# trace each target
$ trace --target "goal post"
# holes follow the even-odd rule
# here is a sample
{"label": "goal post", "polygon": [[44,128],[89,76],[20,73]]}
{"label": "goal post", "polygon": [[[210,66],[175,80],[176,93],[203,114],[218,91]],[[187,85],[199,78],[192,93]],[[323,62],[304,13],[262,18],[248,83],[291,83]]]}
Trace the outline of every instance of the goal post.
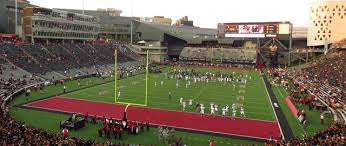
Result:
{"label": "goal post", "polygon": [[149,68],[149,49],[147,49],[146,54],[146,90],[145,94],[146,92],[145,97],[145,106],[147,106],[148,98],[148,82]]}
{"label": "goal post", "polygon": [[118,72],[117,59],[117,48],[115,48],[114,55],[115,60],[114,63],[114,79],[115,79],[114,83],[115,93],[114,91],[115,97],[114,95],[115,99],[114,98],[116,104],[117,100],[117,82],[118,76],[117,78],[118,75],[117,70]]}
{"label": "goal post", "polygon": [[145,97],[144,102],[143,104],[139,103],[134,103],[121,101],[121,99],[119,102],[118,91],[118,66],[119,68],[118,61],[118,53],[119,53],[117,48],[115,48],[114,51],[114,80],[114,89],[114,103],[122,104],[126,104],[128,106],[132,105],[137,106],[147,106],[148,104],[148,89],[149,71],[149,50],[146,51],[146,58],[145,75]]}

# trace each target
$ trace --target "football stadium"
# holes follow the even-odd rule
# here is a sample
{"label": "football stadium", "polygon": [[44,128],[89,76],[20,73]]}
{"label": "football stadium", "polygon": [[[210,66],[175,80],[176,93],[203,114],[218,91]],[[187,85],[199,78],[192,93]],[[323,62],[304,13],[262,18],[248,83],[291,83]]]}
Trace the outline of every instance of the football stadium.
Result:
{"label": "football stadium", "polygon": [[[294,18],[281,21],[266,21],[262,16],[249,21],[230,21],[224,19],[213,22],[213,28],[201,27],[187,16],[179,16],[175,23],[168,16],[133,16],[133,11],[143,12],[136,5],[149,8],[144,11],[156,12],[148,0],[148,5],[142,6],[142,2],[130,0],[131,10],[117,6],[120,10],[113,8],[96,8],[97,1],[77,1],[82,7],[67,3],[61,4],[39,0],[0,0],[0,145],[71,145],[114,146],[220,146],[255,145],[275,146],[314,145],[346,145],[346,26],[346,0],[313,0],[301,11],[307,14],[306,26],[296,26]],[[185,13],[195,16],[191,5]],[[113,7],[113,3],[100,1],[110,7]],[[85,4],[94,9],[84,9]],[[214,20],[203,20],[208,23]],[[219,10],[225,13],[229,10]]]}

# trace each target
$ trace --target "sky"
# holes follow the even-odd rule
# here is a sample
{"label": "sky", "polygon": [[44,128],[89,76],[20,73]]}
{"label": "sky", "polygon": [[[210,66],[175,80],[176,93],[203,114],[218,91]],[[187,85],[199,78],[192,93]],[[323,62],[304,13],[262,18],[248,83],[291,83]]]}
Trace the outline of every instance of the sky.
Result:
{"label": "sky", "polygon": [[[95,10],[98,8],[113,8],[123,10],[122,16],[135,16],[142,17],[163,16],[172,18],[174,24],[174,22],[184,16],[188,16],[193,21],[195,26],[207,28],[217,28],[217,23],[244,22],[257,22],[280,21],[291,21],[295,27],[307,26],[309,15],[308,13],[310,0],[84,0],[84,8],[88,10]],[[51,8],[82,9],[83,7],[83,0],[28,0],[33,4],[44,7]]]}

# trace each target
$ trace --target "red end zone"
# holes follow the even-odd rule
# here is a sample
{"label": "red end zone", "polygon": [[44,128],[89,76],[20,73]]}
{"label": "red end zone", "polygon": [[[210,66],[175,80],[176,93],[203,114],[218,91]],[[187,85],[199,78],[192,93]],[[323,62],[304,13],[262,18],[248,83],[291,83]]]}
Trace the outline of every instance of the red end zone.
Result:
{"label": "red end zone", "polygon": [[[214,133],[220,134],[231,135],[261,139],[268,139],[271,137],[274,139],[278,139],[281,134],[279,126],[277,122],[249,119],[244,119],[238,118],[234,119],[230,118],[226,118],[219,116],[202,115],[195,113],[182,112],[165,110],[132,106],[127,109],[127,118],[130,120],[141,121],[145,122],[148,121],[152,124],[173,127],[183,129]],[[85,100],[57,97],[50,98],[29,103],[23,106],[29,107],[54,111],[73,113],[75,112],[83,114],[87,112],[92,115],[95,114],[100,117],[104,116],[118,119],[122,119],[125,105],[123,105]]]}

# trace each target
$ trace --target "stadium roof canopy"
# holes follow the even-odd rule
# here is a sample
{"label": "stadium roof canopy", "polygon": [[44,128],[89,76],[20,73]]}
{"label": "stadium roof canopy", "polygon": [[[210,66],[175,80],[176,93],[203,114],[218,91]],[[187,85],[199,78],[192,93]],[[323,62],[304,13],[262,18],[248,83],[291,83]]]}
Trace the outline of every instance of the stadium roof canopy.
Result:
{"label": "stadium roof canopy", "polygon": [[[137,27],[136,32],[142,32],[142,39],[145,40],[158,40],[163,41],[162,34],[167,34],[186,41],[188,43],[200,43],[204,40],[208,40],[209,41],[213,40],[217,41],[218,40],[217,35],[217,31],[216,29],[204,28],[195,27],[181,26],[174,26],[159,24],[152,23],[146,22],[142,22],[136,21],[137,23]],[[157,35],[162,37],[158,38],[160,39],[155,39]]]}

